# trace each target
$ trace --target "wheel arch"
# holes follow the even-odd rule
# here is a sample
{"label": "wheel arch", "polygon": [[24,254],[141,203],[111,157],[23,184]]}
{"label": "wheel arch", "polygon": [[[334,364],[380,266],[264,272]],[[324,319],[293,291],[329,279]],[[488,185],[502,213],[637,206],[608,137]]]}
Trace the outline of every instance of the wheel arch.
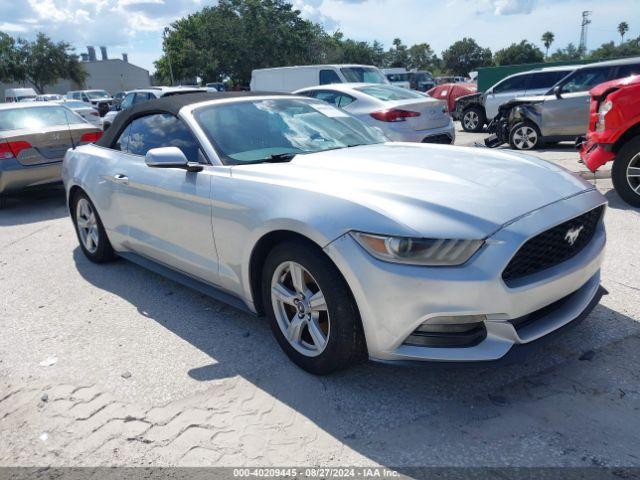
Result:
{"label": "wheel arch", "polygon": [[639,121],[624,132],[620,137],[613,145],[612,150],[614,153],[618,153],[623,146],[635,137],[640,136],[640,121]]}

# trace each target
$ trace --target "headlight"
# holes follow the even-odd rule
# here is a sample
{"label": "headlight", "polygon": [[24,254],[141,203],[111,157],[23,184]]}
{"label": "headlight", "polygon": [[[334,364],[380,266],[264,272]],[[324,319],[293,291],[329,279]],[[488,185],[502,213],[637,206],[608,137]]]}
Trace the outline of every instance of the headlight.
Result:
{"label": "headlight", "polygon": [[605,118],[608,113],[612,109],[613,105],[611,100],[602,103],[598,110],[598,119],[596,123],[596,131],[601,132],[605,130],[606,128],[605,122]]}
{"label": "headlight", "polygon": [[600,105],[598,112],[599,114],[603,116],[607,114],[612,108],[613,104],[611,100],[608,100]]}
{"label": "headlight", "polygon": [[359,232],[350,232],[351,236],[369,253],[376,258],[390,262],[416,265],[435,266],[450,266],[463,265],[483,244],[484,240],[442,239],[416,238],[376,235]]}

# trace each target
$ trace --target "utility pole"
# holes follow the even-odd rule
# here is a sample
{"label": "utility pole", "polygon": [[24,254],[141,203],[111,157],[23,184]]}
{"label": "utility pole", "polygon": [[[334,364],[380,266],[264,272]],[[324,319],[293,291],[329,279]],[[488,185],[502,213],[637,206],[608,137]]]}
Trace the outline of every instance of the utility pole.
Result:
{"label": "utility pole", "polygon": [[170,75],[171,86],[174,86],[174,80],[171,62],[170,54],[170,50],[168,45],[166,42],[166,36],[169,32],[169,28],[165,27],[163,31],[163,37],[164,43],[167,47],[167,49],[166,53],[169,67]]}
{"label": "utility pole", "polygon": [[586,47],[587,39],[587,34],[588,26],[591,22],[590,17],[592,13],[591,11],[583,11],[582,13],[581,32],[579,48],[582,56],[586,53],[587,45]]}

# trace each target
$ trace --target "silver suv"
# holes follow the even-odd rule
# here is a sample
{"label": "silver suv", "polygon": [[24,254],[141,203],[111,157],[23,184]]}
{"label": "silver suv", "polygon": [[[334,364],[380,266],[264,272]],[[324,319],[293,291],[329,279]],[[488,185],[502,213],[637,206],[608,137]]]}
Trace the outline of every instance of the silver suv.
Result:
{"label": "silver suv", "polygon": [[529,150],[537,147],[544,143],[553,143],[561,141],[574,140],[588,131],[590,101],[589,90],[601,83],[635,74],[640,74],[640,57],[602,62],[584,65],[562,80],[543,96],[517,98],[504,105],[507,137],[502,140],[509,142],[512,148],[520,150]]}

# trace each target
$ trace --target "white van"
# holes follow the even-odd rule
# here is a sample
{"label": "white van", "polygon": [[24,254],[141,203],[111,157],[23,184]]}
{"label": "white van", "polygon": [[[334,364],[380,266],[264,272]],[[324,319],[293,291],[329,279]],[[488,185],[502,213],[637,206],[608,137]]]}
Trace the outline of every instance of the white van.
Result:
{"label": "white van", "polygon": [[348,64],[336,64],[332,65],[316,65],[283,67],[253,70],[250,86],[251,91],[260,91],[289,93],[302,88],[335,83],[369,83],[388,84],[389,82],[383,73],[375,66]]}
{"label": "white van", "polygon": [[36,91],[32,88],[10,88],[5,90],[5,102],[17,102],[25,100],[35,100],[37,95]]}

